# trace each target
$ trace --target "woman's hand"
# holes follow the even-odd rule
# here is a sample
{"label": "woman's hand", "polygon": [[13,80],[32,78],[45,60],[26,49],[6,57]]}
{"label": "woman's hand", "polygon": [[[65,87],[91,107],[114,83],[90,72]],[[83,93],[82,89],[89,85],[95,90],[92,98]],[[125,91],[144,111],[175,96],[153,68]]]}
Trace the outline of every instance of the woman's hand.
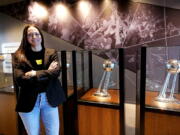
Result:
{"label": "woman's hand", "polygon": [[58,62],[54,61],[50,64],[50,65],[48,69],[48,70],[52,70],[56,68],[57,68],[58,64]]}
{"label": "woman's hand", "polygon": [[36,71],[32,70],[27,72],[26,71],[25,76],[33,77],[36,76]]}

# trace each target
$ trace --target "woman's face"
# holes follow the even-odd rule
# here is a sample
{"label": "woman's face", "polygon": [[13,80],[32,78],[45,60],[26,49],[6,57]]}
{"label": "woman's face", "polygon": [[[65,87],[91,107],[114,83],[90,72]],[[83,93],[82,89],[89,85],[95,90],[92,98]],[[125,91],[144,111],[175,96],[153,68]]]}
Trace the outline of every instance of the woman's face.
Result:
{"label": "woman's face", "polygon": [[41,35],[40,34],[38,29],[32,26],[30,26],[27,31],[27,39],[28,41],[31,45],[33,47],[40,45],[41,45],[42,39]]}

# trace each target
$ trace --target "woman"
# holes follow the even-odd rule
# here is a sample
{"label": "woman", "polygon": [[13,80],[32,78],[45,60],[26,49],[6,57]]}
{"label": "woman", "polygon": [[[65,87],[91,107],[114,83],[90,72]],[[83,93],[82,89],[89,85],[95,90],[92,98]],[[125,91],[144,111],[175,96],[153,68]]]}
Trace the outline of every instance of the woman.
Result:
{"label": "woman", "polygon": [[13,56],[14,83],[16,87],[17,101],[16,110],[20,116],[22,120],[28,135],[40,135],[40,118],[44,124],[46,135],[59,135],[59,120],[58,105],[65,101],[65,97],[58,78],[60,71],[60,66],[58,62],[58,57],[57,53],[54,49],[44,48],[44,41],[43,36],[41,32],[37,27],[33,26],[27,26],[24,28],[22,40],[20,46]]}

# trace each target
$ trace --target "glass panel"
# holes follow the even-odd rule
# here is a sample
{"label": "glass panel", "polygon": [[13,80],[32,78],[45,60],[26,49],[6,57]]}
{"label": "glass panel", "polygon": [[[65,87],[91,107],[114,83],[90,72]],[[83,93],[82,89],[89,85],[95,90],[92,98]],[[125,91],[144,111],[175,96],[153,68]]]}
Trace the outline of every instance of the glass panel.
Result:
{"label": "glass panel", "polygon": [[146,105],[147,107],[156,108],[167,110],[180,111],[180,81],[179,77],[180,69],[180,46],[176,46],[172,47],[149,47],[148,46],[147,51],[146,80]]}
{"label": "glass panel", "polygon": [[[72,94],[73,95],[74,92],[73,87],[73,71],[72,56],[72,52],[66,52],[66,60],[67,74],[67,95],[69,98]],[[61,66],[61,52],[58,52],[58,55],[60,64]],[[61,71],[59,78],[59,79],[62,83],[62,73]]]}
{"label": "glass panel", "polygon": [[68,92],[68,96],[71,96],[72,95],[74,91],[73,90],[73,74],[72,69],[73,71],[72,58],[72,52],[66,52],[66,57],[67,59],[66,63],[67,62],[66,66],[67,64],[67,84]]}
{"label": "glass panel", "polygon": [[137,68],[138,63],[136,62],[138,62],[137,58],[137,53],[135,53],[137,48],[128,48],[124,49],[124,55],[125,53],[124,58],[125,63],[124,66],[125,64],[124,68],[125,66],[124,72],[125,78],[124,83],[125,81],[125,101],[126,103],[130,103],[135,104],[136,102],[136,97],[137,81],[138,81],[137,78],[138,66]]}
{"label": "glass panel", "polygon": [[12,69],[11,58],[11,54],[0,54],[0,92],[8,92],[12,93],[14,92],[13,85]]}
{"label": "glass panel", "polygon": [[89,60],[88,52],[86,51],[79,51],[77,52],[76,53],[76,62],[77,78],[77,85],[78,97],[80,97],[88,90],[90,86],[89,85],[89,65],[88,58]]}
{"label": "glass panel", "polygon": [[[82,54],[82,61],[81,66],[82,64],[82,70],[80,71],[82,74],[83,85],[84,91],[79,100],[86,102],[96,103],[101,104],[106,104],[115,105],[119,104],[119,67],[118,60],[119,62],[118,53],[118,49],[112,49],[110,50],[93,50],[92,52],[92,61],[88,61],[91,59],[90,53],[91,55],[91,52],[77,52]],[[90,86],[91,82],[90,77],[92,75],[92,88],[90,88]],[[88,64],[90,63],[92,62],[92,65]],[[91,72],[91,67],[92,69],[92,74]]]}

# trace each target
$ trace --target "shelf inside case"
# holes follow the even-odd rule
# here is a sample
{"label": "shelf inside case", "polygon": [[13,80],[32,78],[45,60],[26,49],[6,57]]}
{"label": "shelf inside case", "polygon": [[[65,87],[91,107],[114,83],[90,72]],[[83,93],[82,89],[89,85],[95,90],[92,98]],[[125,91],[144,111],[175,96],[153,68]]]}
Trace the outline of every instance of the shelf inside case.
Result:
{"label": "shelf inside case", "polygon": [[[146,91],[146,97],[145,104],[147,108],[154,108],[163,110],[174,111],[180,112],[180,103],[176,102],[164,102],[156,100],[157,95],[158,97],[159,92]],[[180,101],[180,95],[178,94],[174,94],[174,97]]]}
{"label": "shelf inside case", "polygon": [[93,88],[89,90],[81,97],[80,96],[80,101],[84,101],[93,102],[101,103],[102,105],[102,103],[113,104],[118,104],[120,103],[119,100],[120,102],[119,97],[119,90],[115,89],[109,89],[108,92],[110,96],[106,97],[103,97],[94,95],[95,92],[96,94],[97,88]]}

